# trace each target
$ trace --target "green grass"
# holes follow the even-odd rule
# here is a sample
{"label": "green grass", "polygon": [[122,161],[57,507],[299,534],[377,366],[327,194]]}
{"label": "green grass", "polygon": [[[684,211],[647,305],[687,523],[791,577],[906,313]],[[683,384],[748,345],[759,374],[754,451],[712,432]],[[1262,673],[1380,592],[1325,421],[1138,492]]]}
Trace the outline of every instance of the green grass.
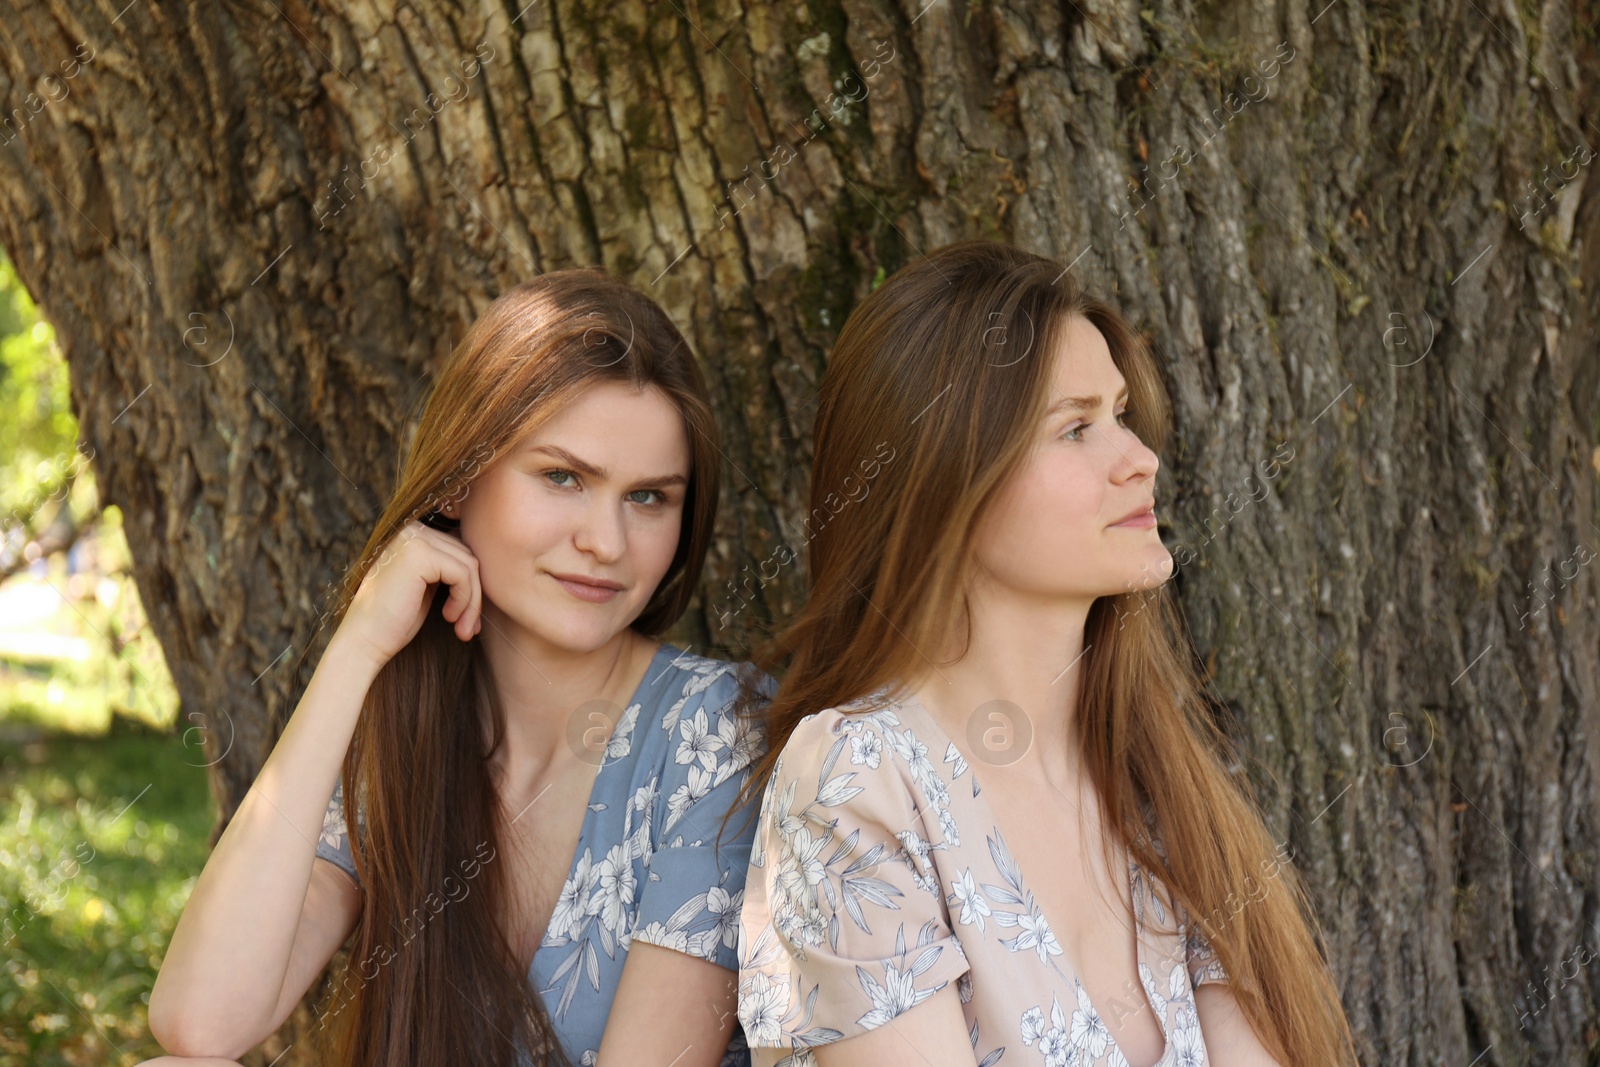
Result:
{"label": "green grass", "polygon": [[0,1065],[130,1064],[162,1053],[147,1034],[146,1001],[172,930],[206,857],[214,810],[196,734],[186,748],[175,728],[177,696],[129,575],[131,560],[116,507],[102,508],[71,409],[67,364],[14,269],[0,250],[0,534],[11,551],[69,513],[73,524],[87,528],[70,569],[62,552],[0,584],[0,842]]}
{"label": "green grass", "polygon": [[205,773],[193,747],[185,748],[177,736],[117,717],[107,733],[97,738],[42,731],[37,739],[0,741],[0,897],[5,901],[4,977],[0,979],[0,1065],[130,1064],[162,1053],[147,1034],[146,1003],[170,934],[207,855],[213,808]]}

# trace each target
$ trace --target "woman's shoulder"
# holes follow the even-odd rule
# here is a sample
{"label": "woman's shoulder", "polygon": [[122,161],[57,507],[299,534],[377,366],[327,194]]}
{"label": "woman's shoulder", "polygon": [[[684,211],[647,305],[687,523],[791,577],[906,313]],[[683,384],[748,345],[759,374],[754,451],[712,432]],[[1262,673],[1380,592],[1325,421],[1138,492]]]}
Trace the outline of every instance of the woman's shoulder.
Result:
{"label": "woman's shoulder", "polygon": [[607,754],[608,761],[628,757],[652,766],[716,761],[729,766],[718,769],[721,776],[746,766],[765,749],[765,734],[758,699],[747,704],[739,698],[747,691],[767,700],[776,689],[776,682],[750,664],[701,655],[664,643],[654,657],[631,703],[623,712]]}
{"label": "woman's shoulder", "polygon": [[902,704],[892,698],[885,687],[865,696],[808,714],[798,721],[785,742],[784,755],[791,763],[808,758],[810,762],[819,762],[838,746],[849,745],[852,762],[878,770],[886,760],[908,767],[927,753],[926,739],[918,735],[913,721]]}
{"label": "woman's shoulder", "polygon": [[929,759],[926,739],[917,734],[912,716],[882,689],[863,697],[821,709],[800,719],[785,739],[774,774],[791,783],[804,779],[806,788],[856,803],[893,797],[896,806],[924,807],[929,791],[946,796]]}
{"label": "woman's shoulder", "polygon": [[669,643],[661,643],[641,684],[641,693],[668,694],[681,699],[708,692],[725,697],[736,691],[742,678],[763,690],[776,691],[776,681],[747,661],[735,661],[698,654]]}
{"label": "woman's shoulder", "polygon": [[739,710],[739,698],[744,690],[770,699],[778,685],[771,677],[750,664],[701,655],[664,643],[657,652],[640,685],[636,699],[643,715],[653,719],[660,728],[669,733],[677,730],[684,719],[703,713],[707,718],[716,719]]}

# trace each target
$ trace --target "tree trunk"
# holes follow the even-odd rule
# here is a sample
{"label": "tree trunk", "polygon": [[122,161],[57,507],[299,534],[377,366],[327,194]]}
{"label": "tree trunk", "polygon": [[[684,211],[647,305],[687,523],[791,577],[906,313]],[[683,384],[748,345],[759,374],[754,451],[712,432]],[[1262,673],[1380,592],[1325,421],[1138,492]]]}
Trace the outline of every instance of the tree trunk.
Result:
{"label": "tree trunk", "polygon": [[319,621],[392,485],[416,400],[469,322],[502,289],[539,271],[601,263],[663,303],[705,359],[726,436],[725,504],[699,607],[674,637],[701,650],[735,653],[803,596],[804,568],[792,567],[724,621],[731,583],[785,540],[802,547],[812,403],[833,337],[875,279],[953,239],[987,235],[1056,257],[1120,304],[1158,346],[1178,426],[1159,489],[1189,620],[1275,833],[1292,844],[1315,898],[1366,1064],[1594,1063],[1600,919],[1600,620],[1596,600],[1600,275],[1595,10],[1555,3],[1227,5],[841,0],[798,5],[509,3],[460,11],[447,4],[79,3],[48,0],[0,19],[0,237],[71,361],[72,398],[105,500],[123,509],[139,588],[182,697],[183,726],[204,722],[224,821],[259,770],[329,635]]}

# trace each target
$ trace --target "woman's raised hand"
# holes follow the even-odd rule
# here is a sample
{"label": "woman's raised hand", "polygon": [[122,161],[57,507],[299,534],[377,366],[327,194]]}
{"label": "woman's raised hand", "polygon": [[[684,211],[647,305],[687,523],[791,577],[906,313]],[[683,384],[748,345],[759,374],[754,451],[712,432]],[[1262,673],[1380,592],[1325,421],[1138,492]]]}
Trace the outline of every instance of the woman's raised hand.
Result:
{"label": "woman's raised hand", "polygon": [[435,585],[444,581],[452,591],[441,612],[462,641],[470,641],[482,627],[482,595],[478,560],[460,539],[413,520],[392,538],[363,578],[334,638],[343,638],[373,658],[376,668],[386,663],[419,632],[434,597]]}

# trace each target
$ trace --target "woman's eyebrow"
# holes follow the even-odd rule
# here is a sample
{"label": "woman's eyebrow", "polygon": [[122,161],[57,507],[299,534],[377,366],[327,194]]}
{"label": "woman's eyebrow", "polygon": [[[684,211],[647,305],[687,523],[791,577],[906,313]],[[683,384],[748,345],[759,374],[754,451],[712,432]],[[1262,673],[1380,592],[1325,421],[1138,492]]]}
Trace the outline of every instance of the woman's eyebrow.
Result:
{"label": "woman's eyebrow", "polygon": [[[559,446],[544,444],[537,444],[528,448],[529,452],[544,452],[554,457],[575,471],[583,475],[605,481],[609,479],[609,473],[605,468],[592,464]],[[687,478],[680,473],[641,479],[635,484],[657,486],[687,485]]]}
{"label": "woman's eyebrow", "polygon": [[[1085,396],[1073,396],[1065,397],[1055,402],[1046,413],[1046,417],[1050,417],[1064,411],[1074,411],[1097,410],[1103,401],[1103,397],[1098,394]],[[1125,385],[1117,395],[1116,400],[1125,399],[1128,395],[1128,390]]]}

